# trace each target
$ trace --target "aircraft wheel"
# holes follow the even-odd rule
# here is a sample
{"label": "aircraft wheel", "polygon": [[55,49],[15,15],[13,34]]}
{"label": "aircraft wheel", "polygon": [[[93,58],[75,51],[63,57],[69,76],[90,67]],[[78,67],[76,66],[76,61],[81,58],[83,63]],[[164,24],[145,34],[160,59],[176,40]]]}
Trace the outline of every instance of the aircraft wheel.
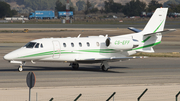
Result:
{"label": "aircraft wheel", "polygon": [[79,64],[77,63],[72,63],[72,67],[75,71],[76,70],[79,68]]}
{"label": "aircraft wheel", "polygon": [[102,67],[102,71],[108,71],[108,68],[105,68],[105,65],[102,65],[101,69]]}
{"label": "aircraft wheel", "polygon": [[18,72],[22,72],[23,70],[22,66],[19,66],[18,70],[20,71]]}

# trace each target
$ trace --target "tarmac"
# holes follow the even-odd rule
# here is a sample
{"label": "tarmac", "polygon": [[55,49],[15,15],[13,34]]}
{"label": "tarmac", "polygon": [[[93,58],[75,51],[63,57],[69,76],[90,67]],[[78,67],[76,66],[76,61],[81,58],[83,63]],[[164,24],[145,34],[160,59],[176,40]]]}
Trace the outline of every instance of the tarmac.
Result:
{"label": "tarmac", "polygon": [[49,100],[54,97],[54,101],[71,101],[75,99],[79,94],[82,94],[78,101],[103,101],[107,99],[113,92],[116,92],[115,96],[114,101],[129,101],[136,100],[147,87],[149,89],[142,98],[143,101],[171,101],[175,99],[175,95],[180,91],[180,58],[149,58],[147,59],[136,59],[128,61],[110,63],[111,69],[107,72],[102,72],[99,68],[99,64],[80,64],[80,69],[75,71],[70,67],[66,64],[62,63],[38,63],[34,65],[28,62],[24,67],[24,71],[19,73],[17,69],[18,65],[11,64],[1,59],[0,62],[1,66],[0,67],[0,101],[28,101],[29,89],[26,84],[26,75],[31,71],[35,72],[36,78],[36,83],[32,90],[32,101],[36,101],[36,95],[39,101]]}

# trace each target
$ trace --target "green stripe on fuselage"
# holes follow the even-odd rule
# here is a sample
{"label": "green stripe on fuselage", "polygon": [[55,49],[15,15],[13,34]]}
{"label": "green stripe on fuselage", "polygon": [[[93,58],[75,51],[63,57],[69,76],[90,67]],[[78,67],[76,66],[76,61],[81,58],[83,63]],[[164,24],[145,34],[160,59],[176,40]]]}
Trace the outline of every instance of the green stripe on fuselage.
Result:
{"label": "green stripe on fuselage", "polygon": [[136,50],[145,48],[150,47],[157,45],[161,43],[161,41],[159,42],[147,45],[140,47],[138,47],[131,50]]}
{"label": "green stripe on fuselage", "polygon": [[147,40],[151,38],[151,36],[148,37],[144,40],[142,41],[143,43],[147,41]]}
{"label": "green stripe on fuselage", "polygon": [[113,53],[117,52],[113,49],[92,49],[88,50],[79,50],[77,51],[84,52],[97,53]]}
{"label": "green stripe on fuselage", "polygon": [[43,56],[56,54],[80,54],[82,52],[97,53],[113,53],[118,52],[113,49],[90,49],[88,50],[76,50],[73,52],[74,51],[70,52],[68,51],[70,50],[65,51],[67,50],[61,50],[61,52],[60,53],[57,51],[53,52],[55,51],[52,51],[40,53],[30,55],[19,57],[17,58],[23,58],[34,57]]}
{"label": "green stripe on fuselage", "polygon": [[[18,58],[23,58],[34,57],[39,56],[52,55],[54,51],[48,51],[50,52],[46,52],[34,54],[25,56],[20,57]],[[56,54],[56,53],[55,52],[55,54]]]}

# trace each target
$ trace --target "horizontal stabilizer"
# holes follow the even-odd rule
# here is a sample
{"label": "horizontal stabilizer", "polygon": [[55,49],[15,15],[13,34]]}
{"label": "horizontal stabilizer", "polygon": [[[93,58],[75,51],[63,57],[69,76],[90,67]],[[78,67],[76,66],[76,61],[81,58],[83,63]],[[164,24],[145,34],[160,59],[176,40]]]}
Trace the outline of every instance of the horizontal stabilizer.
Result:
{"label": "horizontal stabilizer", "polygon": [[175,29],[167,29],[169,30],[160,31],[155,33],[151,33],[145,34],[143,35],[146,36],[159,33],[164,34],[165,34],[172,32],[177,30]]}
{"label": "horizontal stabilizer", "polygon": [[145,52],[150,53],[154,53],[154,49],[152,47],[148,47],[146,48],[145,48],[137,50],[137,52]]}
{"label": "horizontal stabilizer", "polygon": [[133,27],[128,27],[128,29],[132,31],[137,33],[143,31],[138,29],[137,29]]}

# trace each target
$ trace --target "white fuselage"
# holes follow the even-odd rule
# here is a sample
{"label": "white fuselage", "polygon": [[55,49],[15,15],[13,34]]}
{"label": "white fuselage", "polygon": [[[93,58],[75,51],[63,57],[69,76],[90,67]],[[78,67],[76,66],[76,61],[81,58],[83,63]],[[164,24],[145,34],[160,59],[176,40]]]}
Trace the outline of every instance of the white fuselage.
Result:
{"label": "white fuselage", "polygon": [[[127,52],[127,50],[118,50],[112,49],[107,47],[105,42],[107,38],[107,37],[101,35],[99,36],[80,37],[70,38],[49,38],[39,39],[31,41],[34,45],[30,47],[26,47],[26,46],[20,48],[4,56],[5,59],[11,61],[50,61],[69,62],[73,62],[77,60],[87,60],[91,61],[91,59],[96,60],[102,59],[103,61],[103,58],[126,57],[135,53],[137,52],[133,51],[135,52]],[[38,47],[37,45],[38,43]]]}

